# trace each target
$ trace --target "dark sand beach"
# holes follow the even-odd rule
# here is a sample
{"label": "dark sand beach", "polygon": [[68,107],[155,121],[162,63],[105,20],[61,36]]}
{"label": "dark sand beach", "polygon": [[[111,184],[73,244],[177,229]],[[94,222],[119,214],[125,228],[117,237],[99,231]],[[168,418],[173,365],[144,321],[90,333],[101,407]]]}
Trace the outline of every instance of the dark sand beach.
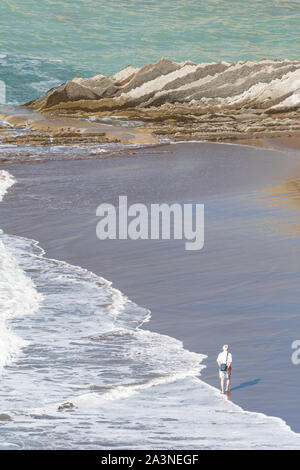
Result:
{"label": "dark sand beach", "polygon": [[[296,189],[300,171],[299,154],[292,151],[282,151],[218,144],[189,143],[163,146],[158,148],[136,150],[135,155],[84,161],[47,161],[0,166],[15,176],[17,183],[1,204],[1,227],[7,233],[38,240],[48,256],[82,266],[106,278],[136,303],[151,310],[152,316],[147,328],[182,340],[185,348],[208,355],[202,379],[215,386],[219,386],[215,359],[223,343],[229,343],[234,357],[233,377],[231,399],[245,409],[281,417],[296,431],[300,432],[298,394],[300,382],[298,369],[291,361],[291,342],[297,339],[299,328],[299,210],[299,193]],[[99,241],[96,237],[96,207],[103,202],[118,204],[118,196],[128,195],[128,203],[181,202],[193,201],[205,204],[205,247],[199,251],[184,251],[184,241],[137,241],[123,240]]]}

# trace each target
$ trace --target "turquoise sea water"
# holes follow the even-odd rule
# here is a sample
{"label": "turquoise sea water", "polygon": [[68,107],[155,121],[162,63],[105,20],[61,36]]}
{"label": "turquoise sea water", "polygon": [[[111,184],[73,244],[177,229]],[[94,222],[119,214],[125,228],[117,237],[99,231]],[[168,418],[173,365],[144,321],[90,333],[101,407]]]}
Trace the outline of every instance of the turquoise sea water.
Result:
{"label": "turquoise sea water", "polygon": [[294,59],[299,57],[300,13],[300,1],[242,0],[183,0],[179,2],[168,0],[125,0],[121,1],[87,0],[1,0],[0,5],[0,72],[0,77],[7,85],[7,102],[21,102],[38,96],[51,87],[78,74],[85,76],[100,72],[110,74],[129,64],[139,66],[156,61],[163,56],[176,60],[211,61],[232,61],[264,58]]}

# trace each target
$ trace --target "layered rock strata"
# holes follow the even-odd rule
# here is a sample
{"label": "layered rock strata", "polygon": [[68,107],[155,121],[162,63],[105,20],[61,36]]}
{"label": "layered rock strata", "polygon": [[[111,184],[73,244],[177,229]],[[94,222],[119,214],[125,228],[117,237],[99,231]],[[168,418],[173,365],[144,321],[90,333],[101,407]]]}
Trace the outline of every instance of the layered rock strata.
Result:
{"label": "layered rock strata", "polygon": [[216,63],[173,62],[167,59],[162,59],[154,64],[149,64],[139,68],[128,66],[110,77],[100,74],[88,79],[78,77],[48,91],[44,96],[25,104],[26,107],[53,116],[60,115],[72,117],[118,116],[120,118],[143,121],[148,124],[145,130],[159,136],[178,140],[185,139],[193,139],[217,141],[295,134],[300,133],[300,61],[280,60],[245,61],[232,64],[226,62]]}

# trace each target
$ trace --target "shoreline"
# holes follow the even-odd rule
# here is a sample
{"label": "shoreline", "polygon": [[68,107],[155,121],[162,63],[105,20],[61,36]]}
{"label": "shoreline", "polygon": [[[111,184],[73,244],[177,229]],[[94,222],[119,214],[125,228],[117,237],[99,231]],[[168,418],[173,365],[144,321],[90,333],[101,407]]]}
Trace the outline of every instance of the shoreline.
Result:
{"label": "shoreline", "polygon": [[[0,106],[0,121],[9,124],[9,128],[5,125],[0,126],[0,144],[9,145],[21,146],[26,148],[35,147],[50,147],[63,146],[67,148],[72,145],[81,146],[85,150],[90,146],[116,144],[128,146],[133,145],[133,147],[123,151],[136,150],[136,146],[143,148],[150,146],[154,147],[177,143],[189,142],[225,144],[286,151],[300,150],[300,132],[265,133],[264,135],[250,136],[219,138],[198,139],[193,137],[172,140],[162,141],[146,129],[133,127],[129,128],[115,125],[109,125],[85,121],[72,117],[53,116],[25,109],[20,106],[16,107],[6,107]],[[24,131],[18,136],[19,130]]]}
{"label": "shoreline", "polygon": [[[67,118],[58,116],[53,117],[29,110],[21,107],[0,107],[0,120],[6,122],[13,127],[8,130],[6,126],[0,127],[0,138],[2,133],[2,142],[5,144],[28,145],[77,145],[86,145],[106,143],[137,144],[154,144],[160,142],[149,133],[135,129],[129,129],[119,126],[111,126],[100,123],[90,122],[68,117]],[[25,130],[26,132],[20,136],[16,135],[7,135],[13,130]]]}
{"label": "shoreline", "polygon": [[[191,282],[193,272],[197,279],[200,273],[196,263],[186,256],[177,245],[164,245],[127,243],[107,241],[102,248],[95,242],[93,230],[96,218],[89,213],[60,215],[61,209],[53,207],[49,216],[38,209],[39,204],[34,208],[18,198],[10,209],[9,196],[4,203],[4,221],[2,226],[6,232],[39,240],[40,246],[47,251],[47,256],[81,266],[112,281],[117,288],[139,305],[149,307],[152,313],[150,329],[183,340],[186,348],[201,353],[209,353],[209,371],[214,364],[213,353],[214,345],[199,346],[193,330],[193,317],[197,310],[197,284],[191,284],[185,296],[195,306],[189,308],[191,325],[184,325],[180,318],[181,307],[175,303],[172,295],[178,296],[172,284],[186,278],[186,288]],[[259,160],[259,152],[250,147],[242,148],[210,144],[188,144],[169,145],[167,154],[160,154],[160,149],[139,149],[137,159],[128,158],[85,161],[75,161],[71,164],[65,161],[49,162],[45,161],[38,165],[31,164],[31,177],[29,178],[25,164],[16,165],[13,172],[18,180],[29,180],[29,190],[35,194],[37,190],[33,184],[39,173],[45,182],[46,174],[51,195],[57,166],[62,169],[56,174],[63,174],[68,167],[72,175],[86,174],[81,181],[99,185],[105,175],[113,178],[119,174],[130,178],[131,173],[134,181],[139,182],[139,187],[135,188],[136,196],[145,202],[151,200],[151,195],[155,194],[150,182],[143,187],[151,174],[152,185],[164,167],[163,175],[171,162],[175,179],[184,171],[195,171],[194,166],[198,167],[198,159],[192,152],[185,162],[180,154],[180,149],[199,149],[210,166],[212,149],[217,148],[217,152],[220,156],[219,164],[226,161],[228,168],[226,185],[231,180],[234,186],[218,188],[218,193],[226,195],[232,192],[248,192],[254,182],[254,188],[265,187],[267,177],[260,174],[261,163],[267,164],[269,184],[273,181],[272,171],[276,175],[282,174],[283,165],[282,156],[278,157],[278,152],[267,150],[267,154],[261,154],[262,161]],[[196,186],[189,188],[190,184],[182,188],[181,193],[175,187],[173,192],[167,183],[166,190],[160,193],[159,200],[185,200],[196,197],[201,197]],[[179,275],[176,281],[173,275],[166,285],[170,291],[168,295],[159,289],[155,279],[162,279],[166,281],[173,271]],[[237,404],[246,409],[252,394],[236,392]],[[223,338],[216,338],[213,316],[209,323],[213,322],[204,336],[212,335],[214,344],[218,344]],[[235,170],[238,179],[231,173],[240,159],[242,154],[243,168],[248,160],[249,167],[245,175],[240,168]],[[210,384],[217,385],[215,373],[204,371],[202,378]],[[68,188],[64,189],[68,201],[74,191],[72,181],[65,180]],[[216,187],[212,177],[207,177],[211,184],[201,189],[201,193],[208,191],[205,197],[211,198],[210,186]],[[275,416],[277,414],[261,411],[262,402],[257,409],[254,404],[249,411],[256,411]],[[173,327],[168,318],[171,310],[175,316],[176,323]],[[81,200],[91,197],[81,184],[78,190],[85,193]],[[251,155],[255,156],[256,169],[252,176]],[[242,382],[244,373],[237,362],[237,372]],[[105,169],[104,174],[92,175],[97,167]],[[56,238],[52,239],[50,234],[55,226]],[[142,172],[138,181],[134,175],[135,171]],[[46,194],[41,193],[36,200],[41,199],[41,204]],[[111,196],[121,190],[114,187]],[[243,353],[241,359],[243,363],[248,362]],[[10,218],[11,209],[14,214],[15,222]],[[212,170],[217,169],[216,162],[212,163]],[[91,208],[102,200],[96,199]],[[284,172],[288,175],[290,170],[286,167]],[[87,252],[87,239],[91,245]],[[226,152],[228,160],[221,157]],[[101,265],[97,264],[97,259],[101,259]],[[222,173],[219,169],[217,179]],[[130,273],[129,278],[127,272],[128,268]]]}

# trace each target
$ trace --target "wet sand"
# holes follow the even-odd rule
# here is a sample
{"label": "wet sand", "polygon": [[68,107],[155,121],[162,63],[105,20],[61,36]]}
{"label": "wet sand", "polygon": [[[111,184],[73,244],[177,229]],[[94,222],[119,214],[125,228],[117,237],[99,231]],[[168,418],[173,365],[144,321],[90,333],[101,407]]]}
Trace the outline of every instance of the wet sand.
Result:
{"label": "wet sand", "polygon": [[[49,256],[82,266],[110,280],[133,301],[150,309],[153,315],[146,328],[175,337],[183,341],[186,348],[209,355],[202,378],[211,384],[218,386],[215,358],[223,342],[231,344],[234,361],[231,399],[248,410],[259,411],[285,419],[296,431],[300,432],[298,391],[300,383],[299,371],[291,362],[291,342],[297,339],[299,328],[299,266],[300,242],[299,231],[287,236],[279,228],[299,219],[299,206],[274,207],[271,188],[298,180],[300,162],[297,154],[228,145],[191,143],[173,145],[162,148],[138,150],[134,158],[122,157],[89,161],[60,161],[6,165],[0,167],[10,171],[18,180],[1,205],[1,225],[5,232],[38,240]],[[193,201],[205,204],[206,217],[205,246],[200,252],[184,251],[184,241],[99,241],[96,237],[96,208],[102,201],[117,205],[119,195],[128,195],[128,203],[181,202]]]}

